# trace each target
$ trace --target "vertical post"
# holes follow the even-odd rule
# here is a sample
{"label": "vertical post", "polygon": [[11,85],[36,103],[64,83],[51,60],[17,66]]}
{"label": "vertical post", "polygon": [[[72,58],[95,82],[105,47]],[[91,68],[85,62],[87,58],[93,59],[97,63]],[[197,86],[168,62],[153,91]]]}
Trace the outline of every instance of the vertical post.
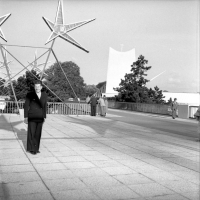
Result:
{"label": "vertical post", "polygon": [[42,80],[42,79],[44,72],[45,69],[48,61],[49,59],[50,54],[52,50],[55,40],[54,38],[51,45],[51,47],[47,56],[47,58],[44,66],[41,74],[40,80]]}
{"label": "vertical post", "polygon": [[19,115],[19,107],[15,93],[12,82],[10,75],[9,70],[7,63],[7,61],[4,54],[2,46],[2,44],[0,44],[1,53],[4,61],[4,63],[7,73],[10,83],[11,87],[15,100],[15,101],[17,105],[18,113]]}

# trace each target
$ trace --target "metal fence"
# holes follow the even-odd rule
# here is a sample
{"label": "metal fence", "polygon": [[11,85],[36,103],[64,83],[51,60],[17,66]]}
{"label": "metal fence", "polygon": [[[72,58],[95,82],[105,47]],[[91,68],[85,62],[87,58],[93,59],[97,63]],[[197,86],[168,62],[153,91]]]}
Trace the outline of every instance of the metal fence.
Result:
{"label": "metal fence", "polygon": [[[49,102],[47,104],[47,114],[55,114],[74,115],[89,115],[91,111],[91,108],[89,104],[83,103],[79,103],[73,102],[67,103]],[[18,113],[18,110],[16,102],[12,101],[4,101],[0,100],[0,113]],[[18,101],[19,109],[23,109],[24,107],[24,103],[25,102],[21,101],[19,103]]]}

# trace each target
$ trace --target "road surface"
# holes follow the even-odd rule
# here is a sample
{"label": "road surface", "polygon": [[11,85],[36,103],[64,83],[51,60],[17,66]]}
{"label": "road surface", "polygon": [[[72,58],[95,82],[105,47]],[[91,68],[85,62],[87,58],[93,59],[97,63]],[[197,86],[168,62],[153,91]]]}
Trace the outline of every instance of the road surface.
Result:
{"label": "road surface", "polygon": [[[179,119],[181,118],[172,119],[170,116],[160,115],[150,113],[146,113],[131,111],[127,111],[114,109],[110,109],[108,110],[108,114],[106,117],[111,119],[113,120],[120,121],[135,125],[141,126],[146,128],[160,130],[160,131],[164,131],[167,135],[173,135],[176,137],[188,137],[188,139],[194,140],[198,140],[199,136],[197,132],[197,121],[194,119]],[[163,132],[161,133],[164,134]]]}

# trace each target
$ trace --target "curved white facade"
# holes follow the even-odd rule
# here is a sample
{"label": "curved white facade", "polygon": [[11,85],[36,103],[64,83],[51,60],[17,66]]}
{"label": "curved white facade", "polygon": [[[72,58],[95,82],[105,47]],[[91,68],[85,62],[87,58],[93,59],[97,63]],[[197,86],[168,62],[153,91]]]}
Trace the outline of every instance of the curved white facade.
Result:
{"label": "curved white facade", "polygon": [[109,96],[113,96],[119,93],[113,90],[113,87],[118,87],[120,82],[122,78],[123,80],[126,73],[130,73],[131,67],[131,66],[136,59],[135,56],[135,49],[133,49],[129,51],[124,52],[120,52],[115,50],[110,47],[109,52],[108,66],[107,73],[107,77],[106,82],[107,80],[106,87],[106,95]]}

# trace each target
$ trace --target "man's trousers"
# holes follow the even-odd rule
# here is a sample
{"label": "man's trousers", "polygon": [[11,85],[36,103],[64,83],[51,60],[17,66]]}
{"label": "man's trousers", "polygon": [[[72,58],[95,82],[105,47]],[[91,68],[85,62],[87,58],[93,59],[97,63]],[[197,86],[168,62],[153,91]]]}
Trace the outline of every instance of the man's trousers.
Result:
{"label": "man's trousers", "polygon": [[96,107],[98,106],[94,105],[96,106],[91,105],[91,116],[96,116]]}
{"label": "man's trousers", "polygon": [[31,151],[35,152],[39,151],[41,135],[42,131],[43,122],[40,122],[28,121],[28,126],[27,143],[27,151]]}

